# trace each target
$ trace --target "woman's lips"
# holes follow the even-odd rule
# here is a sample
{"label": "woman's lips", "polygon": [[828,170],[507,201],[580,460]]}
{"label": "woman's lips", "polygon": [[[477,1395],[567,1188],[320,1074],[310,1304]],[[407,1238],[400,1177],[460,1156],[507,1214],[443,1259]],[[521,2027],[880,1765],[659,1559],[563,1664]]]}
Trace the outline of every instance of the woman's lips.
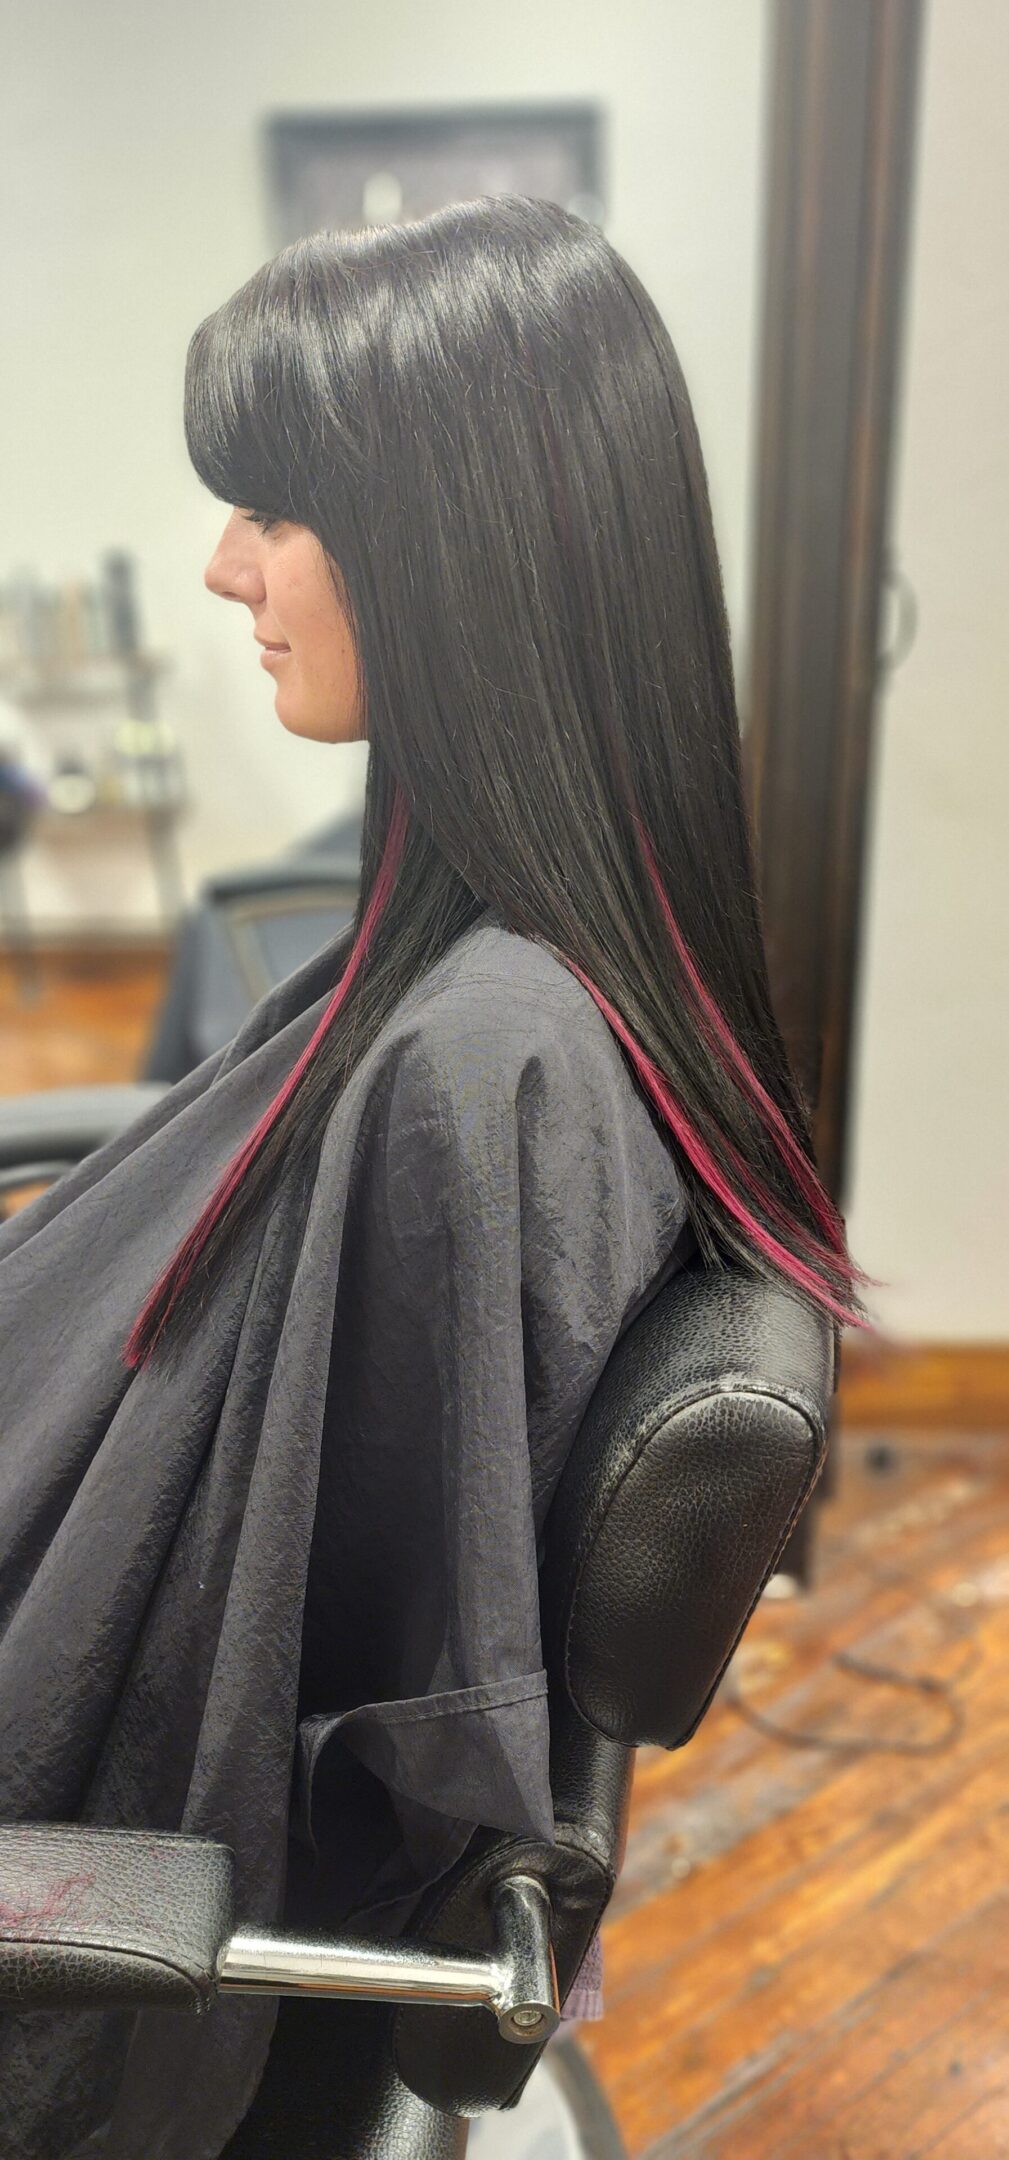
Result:
{"label": "woman's lips", "polygon": [[269,668],[291,652],[287,645],[267,645],[262,652],[260,665]]}

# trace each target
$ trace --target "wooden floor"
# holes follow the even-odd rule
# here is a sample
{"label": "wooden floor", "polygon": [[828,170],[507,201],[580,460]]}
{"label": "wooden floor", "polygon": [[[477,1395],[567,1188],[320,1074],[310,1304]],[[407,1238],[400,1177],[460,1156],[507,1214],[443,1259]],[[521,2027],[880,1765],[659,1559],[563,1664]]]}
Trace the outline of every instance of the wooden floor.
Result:
{"label": "wooden floor", "polygon": [[[579,2030],[635,2160],[989,2160],[1009,2153],[1009,1455],[1006,1430],[901,1430],[843,1429],[837,1442],[837,1489],[819,1512],[814,1589],[792,1602],[761,1602],[699,1735],[681,1753],[640,1752],[625,1868],[605,1928],[607,2017]],[[38,1003],[19,1005],[10,973],[0,969],[0,1092],[135,1075],[164,988],[164,959],[155,954],[124,961],[46,962]]]}
{"label": "wooden floor", "polygon": [[[886,1434],[889,1468],[877,1467],[873,1437],[856,1431],[840,1436],[838,1490],[821,1512],[814,1590],[788,1605],[762,1601],[698,1736],[678,1755],[641,1751],[625,1867],[605,1930],[607,2017],[580,2034],[612,2102],[632,2156],[749,2160],[980,2160],[1009,2153],[1009,1486],[1006,1435]],[[775,1726],[777,1737],[749,1723],[747,1711]],[[789,1744],[823,1735],[832,1745]]]}

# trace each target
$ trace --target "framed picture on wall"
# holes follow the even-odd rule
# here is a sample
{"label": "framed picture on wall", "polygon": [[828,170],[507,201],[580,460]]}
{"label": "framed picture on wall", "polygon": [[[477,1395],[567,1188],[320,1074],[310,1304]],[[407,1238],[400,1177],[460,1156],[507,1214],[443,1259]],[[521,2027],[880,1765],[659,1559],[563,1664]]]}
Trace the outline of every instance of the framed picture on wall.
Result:
{"label": "framed picture on wall", "polygon": [[318,229],[355,229],[422,218],[445,204],[487,194],[516,193],[555,201],[599,225],[604,219],[603,109],[594,103],[565,103],[335,111],[270,114],[264,124],[268,193],[277,247]]}

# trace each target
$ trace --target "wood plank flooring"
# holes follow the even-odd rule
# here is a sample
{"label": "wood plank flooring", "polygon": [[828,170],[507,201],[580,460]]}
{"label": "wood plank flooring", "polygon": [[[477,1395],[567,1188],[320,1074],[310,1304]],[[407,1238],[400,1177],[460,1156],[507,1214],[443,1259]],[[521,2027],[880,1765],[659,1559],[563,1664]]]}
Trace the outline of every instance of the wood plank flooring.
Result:
{"label": "wood plank flooring", "polygon": [[[837,1442],[837,1489],[819,1511],[813,1590],[793,1602],[762,1601],[699,1733],[680,1753],[640,1752],[625,1867],[605,1927],[607,2017],[578,2031],[617,2115],[632,2160],[1009,2160],[1009,1425],[990,1382],[964,1399],[972,1430],[937,1429],[934,1359],[922,1423],[901,1423],[891,1385],[885,1432],[853,1422],[854,1388]],[[41,955],[40,999],[20,1004],[11,970],[0,962],[0,1092],[135,1075],[163,993],[168,959],[155,951],[123,956]]]}
{"label": "wood plank flooring", "polygon": [[[677,1756],[641,1752],[626,1862],[605,1930],[607,2018],[580,2033],[637,2160],[919,2160],[980,2160],[1009,2151],[1009,1714],[1004,1681],[1009,1643],[1009,1481],[1005,1435],[889,1434],[890,1466],[877,1468],[872,1436],[851,1430],[840,1437],[838,1489],[821,1513],[814,1589],[791,1604],[761,1602],[697,1738]],[[777,1736],[753,1726],[745,1710],[777,1728]]]}

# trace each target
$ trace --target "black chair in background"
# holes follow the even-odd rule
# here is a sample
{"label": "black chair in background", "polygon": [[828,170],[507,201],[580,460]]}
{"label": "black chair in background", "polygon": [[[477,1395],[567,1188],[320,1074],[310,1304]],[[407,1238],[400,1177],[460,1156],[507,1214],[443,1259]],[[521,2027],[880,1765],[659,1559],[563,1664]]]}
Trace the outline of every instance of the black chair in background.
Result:
{"label": "black chair in background", "polygon": [[164,1002],[138,1080],[173,1084],[233,1038],[248,1012],[265,994],[352,921],[359,891],[362,817],[360,811],[328,825],[275,860],[207,878],[179,928]]}
{"label": "black chair in background", "polygon": [[184,917],[176,939],[166,993],[138,1075],[131,1081],[40,1089],[28,1094],[0,1096],[0,1220],[8,1210],[4,1196],[52,1181],[121,1130],[215,1050],[230,1042],[257,1001],[353,920],[359,888],[361,814],[355,813],[323,828],[274,862],[254,865],[207,879]]}

